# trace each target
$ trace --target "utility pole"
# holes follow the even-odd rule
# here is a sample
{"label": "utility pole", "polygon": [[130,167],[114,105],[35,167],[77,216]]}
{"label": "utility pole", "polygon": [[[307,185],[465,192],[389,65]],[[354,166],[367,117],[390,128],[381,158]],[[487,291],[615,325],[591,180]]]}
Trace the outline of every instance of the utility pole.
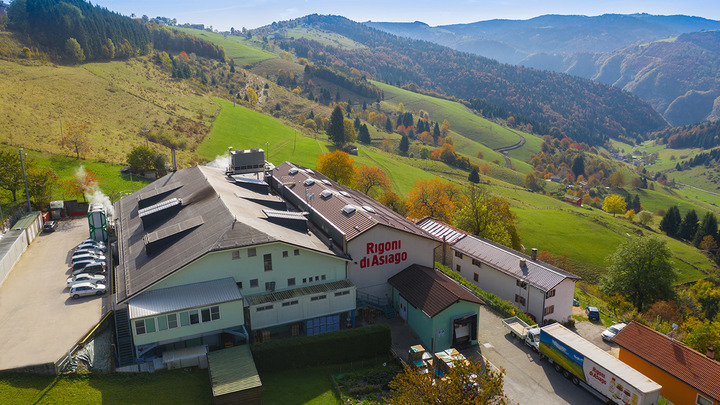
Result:
{"label": "utility pole", "polygon": [[32,212],[28,188],[28,186],[25,168],[24,164],[24,160],[23,155],[24,157],[23,149],[21,148],[20,147],[19,152],[21,163],[22,171],[24,182],[26,196],[27,200],[28,208],[28,212]]}

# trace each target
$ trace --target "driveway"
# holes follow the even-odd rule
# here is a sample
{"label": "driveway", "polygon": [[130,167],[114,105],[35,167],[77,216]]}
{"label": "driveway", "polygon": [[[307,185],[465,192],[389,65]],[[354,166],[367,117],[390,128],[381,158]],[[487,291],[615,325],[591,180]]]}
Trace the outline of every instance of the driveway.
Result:
{"label": "driveway", "polygon": [[76,300],[69,297],[66,281],[71,272],[69,266],[70,251],[89,235],[87,219],[59,220],[57,231],[49,234],[40,234],[28,247],[0,289],[0,370],[57,362],[102,319],[104,297],[89,297]]}

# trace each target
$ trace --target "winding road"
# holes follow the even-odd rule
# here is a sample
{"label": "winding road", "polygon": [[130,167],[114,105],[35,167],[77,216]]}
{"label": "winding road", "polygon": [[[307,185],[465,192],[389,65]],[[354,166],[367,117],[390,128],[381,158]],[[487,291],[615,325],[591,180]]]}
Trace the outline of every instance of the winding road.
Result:
{"label": "winding road", "polygon": [[520,141],[510,146],[494,149],[495,152],[502,154],[505,159],[506,163],[506,167],[510,169],[515,170],[515,168],[512,164],[511,160],[507,157],[506,152],[522,147],[525,144],[526,140],[524,137],[513,130],[508,128],[512,132],[520,137]]}

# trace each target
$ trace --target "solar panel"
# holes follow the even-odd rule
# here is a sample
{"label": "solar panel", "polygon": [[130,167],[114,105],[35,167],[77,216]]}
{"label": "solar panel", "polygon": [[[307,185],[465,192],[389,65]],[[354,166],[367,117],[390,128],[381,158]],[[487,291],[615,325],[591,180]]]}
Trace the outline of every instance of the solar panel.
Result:
{"label": "solar panel", "polygon": [[268,218],[285,219],[306,221],[307,219],[304,214],[305,213],[299,212],[284,211],[266,210],[264,209],[263,211]]}
{"label": "solar panel", "polygon": [[177,206],[182,204],[182,201],[178,198],[172,198],[139,210],[138,213],[139,217],[142,218],[155,213],[162,211],[171,207]]}
{"label": "solar panel", "polygon": [[232,176],[233,180],[237,183],[267,186],[268,184],[263,180],[257,179],[240,176]]}

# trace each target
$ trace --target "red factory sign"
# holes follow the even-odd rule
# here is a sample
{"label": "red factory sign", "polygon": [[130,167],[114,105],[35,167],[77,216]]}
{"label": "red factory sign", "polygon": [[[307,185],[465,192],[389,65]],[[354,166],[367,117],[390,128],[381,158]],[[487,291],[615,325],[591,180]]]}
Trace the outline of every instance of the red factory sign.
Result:
{"label": "red factory sign", "polygon": [[407,252],[401,250],[401,240],[397,240],[395,241],[380,243],[367,243],[366,248],[366,255],[360,261],[360,267],[363,268],[387,264],[391,264],[400,263],[407,260]]}

